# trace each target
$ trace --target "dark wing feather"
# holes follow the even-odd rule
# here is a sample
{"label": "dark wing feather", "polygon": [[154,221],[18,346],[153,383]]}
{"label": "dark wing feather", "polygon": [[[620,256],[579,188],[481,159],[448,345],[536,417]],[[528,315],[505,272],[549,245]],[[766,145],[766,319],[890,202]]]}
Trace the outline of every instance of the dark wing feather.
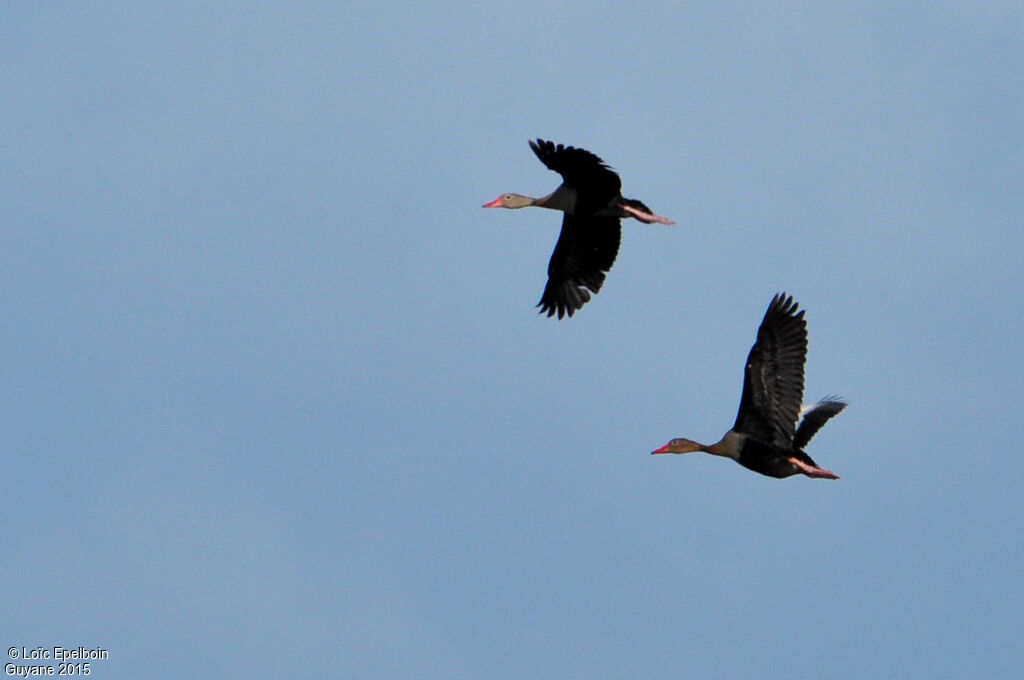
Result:
{"label": "dark wing feather", "polygon": [[787,449],[792,446],[796,421],[802,400],[804,381],[804,366],[807,348],[807,333],[804,313],[790,297],[780,293],[774,297],[759,328],[756,342],[749,353],[746,365],[743,392],[734,430]]}
{"label": "dark wing feather", "polygon": [[805,413],[796,431],[793,441],[793,448],[802,450],[827,421],[839,413],[846,407],[846,403],[833,398],[827,397],[816,404]]}
{"label": "dark wing feather", "polygon": [[560,320],[566,314],[570,317],[590,299],[590,292],[597,293],[603,284],[606,272],[612,267],[618,252],[621,234],[620,222],[617,217],[581,217],[565,214],[561,232],[548,265],[548,281],[539,304],[540,313],[546,313],[549,317],[556,314]]}
{"label": "dark wing feather", "polygon": [[575,211],[577,215],[593,213],[606,208],[620,198],[621,181],[618,175],[612,170],[596,155],[586,150],[538,139],[529,143],[531,148],[545,166],[561,175],[566,186],[576,189],[577,199]]}

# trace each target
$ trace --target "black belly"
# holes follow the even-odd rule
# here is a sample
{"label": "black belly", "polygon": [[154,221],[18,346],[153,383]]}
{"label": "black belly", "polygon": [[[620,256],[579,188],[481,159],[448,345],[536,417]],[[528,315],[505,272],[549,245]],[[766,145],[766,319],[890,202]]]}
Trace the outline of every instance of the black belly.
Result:
{"label": "black belly", "polygon": [[763,442],[748,438],[741,449],[738,462],[746,468],[767,476],[778,478],[785,478],[800,473],[799,469],[788,460],[792,455],[813,465],[809,457],[801,451],[788,450]]}

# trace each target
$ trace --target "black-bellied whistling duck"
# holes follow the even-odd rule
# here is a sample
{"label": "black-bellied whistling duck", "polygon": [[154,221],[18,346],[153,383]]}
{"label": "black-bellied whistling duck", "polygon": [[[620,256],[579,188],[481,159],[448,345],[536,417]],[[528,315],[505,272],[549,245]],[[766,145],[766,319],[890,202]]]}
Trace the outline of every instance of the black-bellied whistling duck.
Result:
{"label": "black-bellied whistling duck", "polygon": [[541,198],[534,198],[512,193],[504,194],[482,207],[516,209],[534,205],[564,212],[561,232],[548,266],[548,281],[539,303],[540,312],[560,319],[566,314],[570,317],[590,299],[590,292],[597,293],[615,260],[620,242],[620,218],[632,217],[646,223],[674,224],[671,220],[655,214],[640,201],[621,196],[621,179],[599,157],[585,150],[537,139],[528,143],[538,157],[548,168],[562,175],[563,182],[555,191]]}
{"label": "black-bellied whistling duck", "polygon": [[677,438],[651,453],[686,453],[698,451],[731,458],[747,468],[768,476],[783,478],[801,473],[812,478],[838,479],[837,475],[820,467],[802,450],[814,435],[829,419],[842,411],[847,404],[839,400],[827,398],[802,411],[801,407],[804,385],[804,369],[807,347],[807,330],[803,312],[793,300],[782,293],[774,297],[759,328],[756,341],[747,358],[741,403],[735,424],[718,443],[708,446],[687,439]]}

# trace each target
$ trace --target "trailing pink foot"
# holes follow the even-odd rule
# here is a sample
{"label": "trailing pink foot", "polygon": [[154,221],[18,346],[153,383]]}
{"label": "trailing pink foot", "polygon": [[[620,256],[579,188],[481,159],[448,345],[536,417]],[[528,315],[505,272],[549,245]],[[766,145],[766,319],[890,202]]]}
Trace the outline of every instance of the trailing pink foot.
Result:
{"label": "trailing pink foot", "polygon": [[642,211],[627,205],[621,205],[622,209],[640,221],[648,224],[653,223],[659,223],[669,225],[673,225],[674,221],[659,215]]}
{"label": "trailing pink foot", "polygon": [[839,479],[839,476],[830,471],[806,463],[794,457],[790,457],[788,460],[801,470],[806,476],[814,478],[835,479]]}

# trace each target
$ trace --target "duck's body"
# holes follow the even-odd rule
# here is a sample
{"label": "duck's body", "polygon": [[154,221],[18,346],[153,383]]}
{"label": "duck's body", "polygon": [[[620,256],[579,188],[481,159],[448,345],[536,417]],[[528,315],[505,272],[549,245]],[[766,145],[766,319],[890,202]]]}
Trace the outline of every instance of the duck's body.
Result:
{"label": "duck's body", "polygon": [[655,214],[640,201],[621,196],[621,179],[599,157],[585,150],[537,139],[528,143],[538,157],[549,168],[563,176],[563,183],[553,192],[539,199],[512,193],[504,194],[482,207],[516,209],[532,206],[558,210],[564,214],[561,232],[548,266],[548,281],[538,306],[549,316],[571,316],[591,298],[590,292],[597,294],[616,258],[621,238],[620,219],[631,217],[646,223],[672,224],[671,220]]}
{"label": "duck's body", "polygon": [[755,440],[748,440],[741,451],[737,462],[751,470],[767,476],[778,478],[784,478],[801,473],[811,477],[838,479],[837,475],[820,467],[802,450],[781,448]]}
{"label": "duck's body", "polygon": [[748,356],[740,407],[734,427],[718,442],[708,446],[683,438],[674,439],[653,453],[686,453],[699,451],[730,458],[749,469],[767,476],[782,478],[800,474],[815,478],[838,479],[837,475],[817,465],[803,449],[818,430],[832,417],[842,411],[846,404],[836,399],[825,399],[808,408],[801,410],[804,381],[803,373],[807,347],[807,333],[804,315],[792,298],[782,294],[775,296],[759,328],[757,339]]}

